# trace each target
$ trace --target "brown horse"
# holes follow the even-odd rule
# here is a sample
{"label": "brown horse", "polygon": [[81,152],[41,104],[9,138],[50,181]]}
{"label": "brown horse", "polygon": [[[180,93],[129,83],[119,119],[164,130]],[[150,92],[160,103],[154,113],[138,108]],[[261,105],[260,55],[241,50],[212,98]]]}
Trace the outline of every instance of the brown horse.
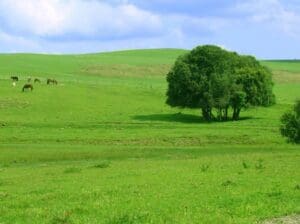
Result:
{"label": "brown horse", "polygon": [[34,79],[34,83],[41,83],[40,79],[36,78]]}
{"label": "brown horse", "polygon": [[52,85],[56,85],[59,83],[54,79],[47,79],[47,85],[54,84]]}
{"label": "brown horse", "polygon": [[19,81],[18,77],[16,76],[11,76],[12,81],[15,81],[13,82],[18,81]]}
{"label": "brown horse", "polygon": [[31,89],[29,90],[33,91],[33,85],[31,84],[25,84],[22,89],[23,92],[28,89]]}

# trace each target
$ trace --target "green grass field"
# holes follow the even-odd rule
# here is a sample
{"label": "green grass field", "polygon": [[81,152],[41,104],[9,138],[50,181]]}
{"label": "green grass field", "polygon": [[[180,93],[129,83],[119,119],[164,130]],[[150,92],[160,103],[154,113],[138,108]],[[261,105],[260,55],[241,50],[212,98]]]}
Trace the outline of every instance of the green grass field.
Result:
{"label": "green grass field", "polygon": [[[202,121],[199,110],[169,108],[165,103],[166,74],[176,59],[184,50],[161,49],[157,50],[144,50],[82,55],[0,55],[0,224],[21,223],[35,224],[46,223],[84,224],[145,223],[258,223],[266,219],[300,213],[300,147],[286,142],[279,133],[280,117],[300,96],[300,61],[262,61],[273,71],[277,104],[268,108],[252,108],[243,112],[241,121],[235,122],[206,123]],[[42,84],[34,84],[33,92],[20,92],[28,77],[41,78]],[[60,83],[56,86],[46,86],[46,78],[55,78]],[[10,76],[16,74],[21,78],[16,87],[12,86]]]}

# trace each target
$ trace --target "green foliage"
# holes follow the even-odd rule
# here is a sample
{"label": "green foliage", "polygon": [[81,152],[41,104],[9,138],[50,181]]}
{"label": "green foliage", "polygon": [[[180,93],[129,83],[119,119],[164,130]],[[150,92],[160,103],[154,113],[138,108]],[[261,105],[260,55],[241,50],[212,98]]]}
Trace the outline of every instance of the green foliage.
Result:
{"label": "green foliage", "polygon": [[205,172],[209,169],[210,165],[206,164],[203,164],[200,168],[201,171],[204,172]]}
{"label": "green foliage", "polygon": [[292,112],[288,112],[284,114],[281,118],[281,126],[280,128],[281,134],[289,139],[289,141],[296,143],[300,143],[300,101],[299,99],[296,103]]}
{"label": "green foliage", "polygon": [[234,120],[238,120],[239,118],[239,114],[241,110],[246,104],[246,93],[242,91],[236,91],[232,93],[230,100],[230,105],[231,105],[233,109],[233,113],[232,118]]}
{"label": "green foliage", "polygon": [[[270,72],[267,68],[257,65],[253,62],[248,64],[244,64],[242,68],[237,71],[237,84],[242,85],[243,90],[246,94],[246,103],[255,106],[267,106],[271,105],[275,103],[275,97],[272,91],[273,85],[272,80],[272,76]],[[256,60],[251,57],[248,58],[243,56],[243,60],[247,59],[248,60]]]}
{"label": "green foliage", "polygon": [[167,76],[168,85],[167,96],[167,104],[174,107],[201,108],[203,116],[205,120],[210,120],[214,118],[213,109],[216,109],[218,120],[228,120],[228,109],[231,107],[233,111],[232,119],[238,120],[241,109],[247,106],[268,106],[275,103],[275,98],[272,92],[273,85],[271,72],[260,64],[254,57],[246,56],[241,56],[234,52],[229,52],[216,46],[207,45],[205,46],[200,46],[185,55],[178,58],[174,66]]}
{"label": "green foliage", "polygon": [[54,216],[52,220],[51,219],[51,224],[72,224],[73,222],[71,220],[71,213],[66,211],[61,215],[59,217],[58,215]]}
{"label": "green foliage", "polygon": [[108,168],[110,166],[110,162],[108,161],[102,161],[102,162],[97,164],[91,167],[93,168],[97,168],[101,169]]}

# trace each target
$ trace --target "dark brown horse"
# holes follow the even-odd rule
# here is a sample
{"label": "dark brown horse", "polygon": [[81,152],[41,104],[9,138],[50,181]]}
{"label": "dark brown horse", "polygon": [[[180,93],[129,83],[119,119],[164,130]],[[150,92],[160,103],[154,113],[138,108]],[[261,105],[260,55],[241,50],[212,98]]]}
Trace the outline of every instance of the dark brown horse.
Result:
{"label": "dark brown horse", "polygon": [[23,92],[28,89],[30,89],[32,92],[33,88],[33,85],[31,84],[25,84],[22,89]]}
{"label": "dark brown horse", "polygon": [[52,85],[56,85],[59,83],[54,79],[47,79],[47,85],[54,84]]}
{"label": "dark brown horse", "polygon": [[18,77],[16,76],[11,76],[12,81],[19,81]]}
{"label": "dark brown horse", "polygon": [[34,79],[34,83],[41,83],[40,79],[36,78]]}

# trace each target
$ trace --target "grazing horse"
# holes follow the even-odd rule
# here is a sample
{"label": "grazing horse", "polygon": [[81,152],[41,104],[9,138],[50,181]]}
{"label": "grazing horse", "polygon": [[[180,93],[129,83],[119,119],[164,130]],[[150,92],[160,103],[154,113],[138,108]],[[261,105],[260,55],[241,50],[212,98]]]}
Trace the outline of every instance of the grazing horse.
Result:
{"label": "grazing horse", "polygon": [[19,81],[18,77],[16,76],[11,76],[12,81],[15,81],[13,82],[18,81]]}
{"label": "grazing horse", "polygon": [[32,92],[33,88],[32,84],[25,84],[23,87],[22,91],[24,92],[26,89],[30,89]]}
{"label": "grazing horse", "polygon": [[34,79],[34,83],[41,83],[40,79],[36,78]]}
{"label": "grazing horse", "polygon": [[59,83],[54,79],[47,79],[47,85],[54,84],[52,85],[56,85]]}

